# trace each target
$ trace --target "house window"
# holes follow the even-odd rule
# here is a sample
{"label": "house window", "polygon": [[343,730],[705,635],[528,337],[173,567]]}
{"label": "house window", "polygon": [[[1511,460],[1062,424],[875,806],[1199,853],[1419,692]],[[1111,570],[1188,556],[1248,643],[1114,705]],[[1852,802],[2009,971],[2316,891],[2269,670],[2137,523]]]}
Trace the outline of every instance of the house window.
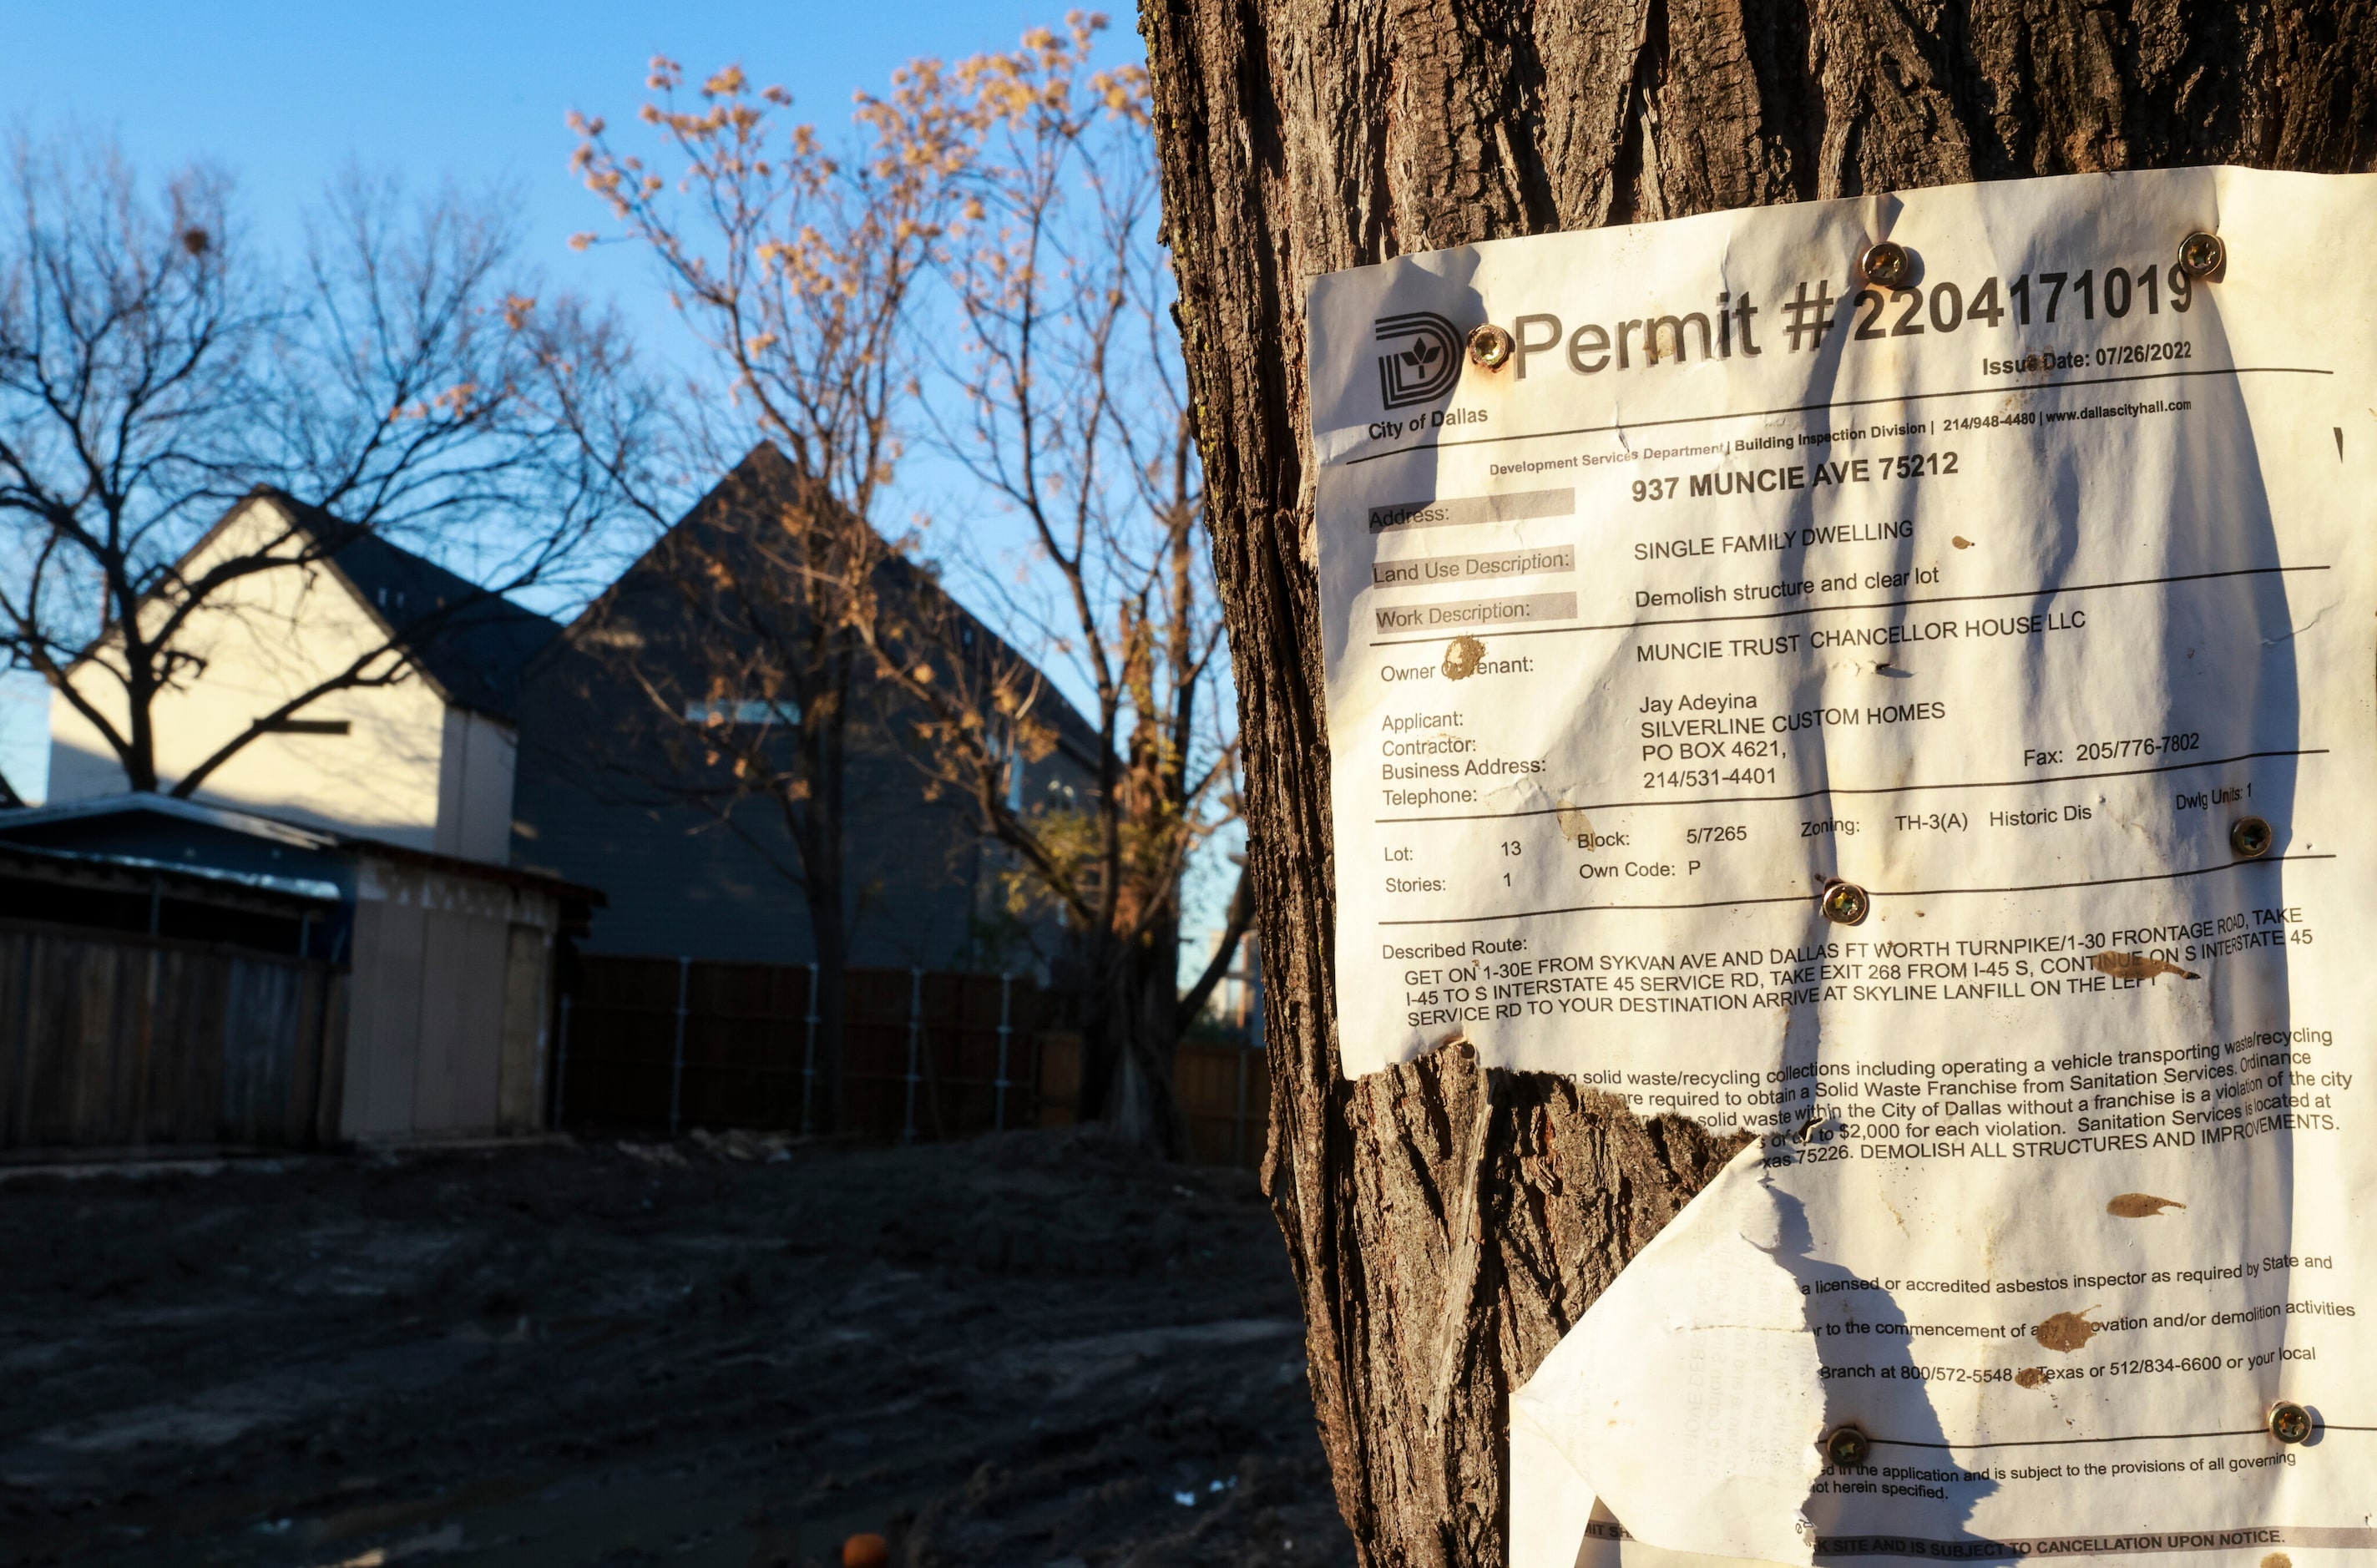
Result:
{"label": "house window", "polygon": [[799,705],[789,700],[706,700],[687,702],[685,712],[686,722],[696,724],[796,725],[801,718]]}

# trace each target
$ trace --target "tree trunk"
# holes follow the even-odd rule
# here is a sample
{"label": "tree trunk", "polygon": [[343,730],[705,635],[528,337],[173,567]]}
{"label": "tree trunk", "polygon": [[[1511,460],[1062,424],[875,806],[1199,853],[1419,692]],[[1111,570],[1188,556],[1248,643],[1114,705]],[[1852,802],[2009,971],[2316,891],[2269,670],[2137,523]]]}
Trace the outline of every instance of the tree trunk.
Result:
{"label": "tree trunk", "polygon": [[816,1078],[810,1083],[810,1131],[839,1133],[847,1127],[845,1028],[850,921],[847,878],[847,781],[850,698],[856,652],[843,649],[828,656],[829,677],[822,685],[828,700],[820,705],[812,691],[804,706],[801,743],[807,750],[804,773],[810,794],[787,812],[802,861],[801,885],[809,919],[818,980],[811,1009],[818,1016],[815,1047]]}
{"label": "tree trunk", "polygon": [[1128,1024],[1119,1053],[1122,1068],[1121,1090],[1109,1118],[1127,1137],[1168,1159],[1186,1159],[1189,1154],[1186,1118],[1177,1091],[1177,1053],[1185,1021],[1179,1008],[1177,921],[1167,919],[1132,952],[1123,977],[1123,1016]]}
{"label": "tree trunk", "polygon": [[2056,1],[1913,7],[1864,0],[1750,4],[1618,0],[1597,6],[1430,0],[1326,6],[1288,0],[1144,0],[1165,202],[1219,578],[1226,601],[1248,767],[1248,856],[1259,902],[1274,1095],[1266,1180],[1305,1301],[1313,1389],[1343,1509],[1367,1563],[1499,1563],[1505,1558],[1507,1399],[1616,1273],[1715,1171],[1733,1146],[1682,1120],[1637,1121],[1622,1104],[1558,1078],[1483,1072],[1464,1047],[1350,1083],[1336,1070],[1332,878],[1301,306],[1311,277],[1401,255],[1504,236],[1979,179],[2226,162],[2319,171],[2367,170],[2377,153],[2377,8],[2329,0],[2285,8],[2217,0],[2133,0],[2116,10]]}
{"label": "tree trunk", "polygon": [[1136,943],[1112,947],[1105,963],[1094,966],[1083,1020],[1083,1073],[1077,1110],[1080,1119],[1104,1120],[1122,1137],[1160,1158],[1181,1159],[1187,1153],[1186,1123],[1176,1094],[1173,1069],[1181,1026],[1177,999],[1177,923],[1166,922],[1153,937]]}

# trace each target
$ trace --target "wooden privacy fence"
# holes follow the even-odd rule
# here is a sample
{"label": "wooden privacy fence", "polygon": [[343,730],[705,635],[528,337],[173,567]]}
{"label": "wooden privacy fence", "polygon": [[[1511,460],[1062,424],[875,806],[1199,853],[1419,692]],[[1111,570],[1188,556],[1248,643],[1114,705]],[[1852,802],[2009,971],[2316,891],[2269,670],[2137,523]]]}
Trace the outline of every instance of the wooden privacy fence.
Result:
{"label": "wooden privacy fence", "polygon": [[1175,1057],[1176,1089],[1187,1119],[1191,1158],[1198,1164],[1232,1166],[1251,1170],[1260,1167],[1268,1139],[1271,1088],[1267,1057],[1260,1046],[1183,1041]]}
{"label": "wooden privacy fence", "polygon": [[75,932],[34,923],[0,920],[0,1149],[190,1144],[301,1146],[327,1141],[336,1128],[338,1086],[324,1070],[343,1003],[343,977],[326,964],[136,934]]}
{"label": "wooden privacy fence", "polygon": [[[814,967],[607,955],[586,958],[578,987],[561,998],[555,1056],[554,1124],[594,1131],[679,1131],[693,1128],[806,1131],[822,1122],[815,1069]],[[1072,1123],[1081,1053],[1078,1035],[1046,1027],[1059,999],[1025,976],[891,969],[845,971],[845,1098],[848,1130],[883,1140],[949,1139],[1003,1129]],[[1259,1166],[1267,1136],[1270,1079],[1262,1052],[1224,1044],[1183,1043],[1175,1068],[1195,1160],[1209,1164]]]}
{"label": "wooden privacy fence", "polygon": [[[1183,1040],[1175,1055],[1175,1089],[1186,1123],[1188,1158],[1195,1163],[1259,1170],[1268,1141],[1271,1084],[1266,1054],[1259,1044]],[[1080,1041],[1078,1035],[1051,1032],[1041,1036],[1043,1125],[1066,1125],[1073,1121],[1080,1075]]]}
{"label": "wooden privacy fence", "polygon": [[[606,956],[587,958],[579,987],[562,999],[556,1046],[555,1124],[675,1131],[691,1127],[807,1131],[823,1120],[816,1066],[816,1019],[810,1005],[816,966]],[[845,970],[844,1095],[848,1129],[885,1139],[945,1138],[1040,1123],[1038,1029],[1044,997],[1029,976],[878,969]]]}

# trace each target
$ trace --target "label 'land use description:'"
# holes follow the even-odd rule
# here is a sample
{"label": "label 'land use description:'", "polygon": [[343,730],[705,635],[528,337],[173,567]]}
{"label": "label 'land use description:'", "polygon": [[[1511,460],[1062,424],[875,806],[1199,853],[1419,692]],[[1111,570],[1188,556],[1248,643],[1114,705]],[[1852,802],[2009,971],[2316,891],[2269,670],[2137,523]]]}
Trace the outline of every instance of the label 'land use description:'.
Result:
{"label": "label 'land use description:'", "polygon": [[[1799,1208],[1831,1287],[1801,1293],[1833,1385],[1864,1384],[1877,1469],[1826,1467],[1807,1515],[1826,1539],[1889,1530],[1936,1542],[2030,1538],[2067,1526],[2365,1528],[2344,1476],[2376,1472],[2377,1405],[2363,1327],[2371,984],[2368,793],[2377,760],[2371,292],[2361,278],[2301,287],[2289,256],[2351,254],[2371,192],[2358,182],[2196,171],[1978,186],[1485,245],[1322,279],[1312,291],[1310,348],[1334,817],[1340,1061],[1353,1076],[1450,1046],[1751,1138],[1750,1167]],[[2316,1405],[2323,1441],[2279,1444],[2260,1430],[2274,1400]],[[1928,1479],[1887,1480],[1891,1434],[1921,1430]],[[1858,271],[1865,246],[1902,244],[1907,270],[1885,287]],[[2194,233],[2226,243],[2210,270],[2178,259]]]}

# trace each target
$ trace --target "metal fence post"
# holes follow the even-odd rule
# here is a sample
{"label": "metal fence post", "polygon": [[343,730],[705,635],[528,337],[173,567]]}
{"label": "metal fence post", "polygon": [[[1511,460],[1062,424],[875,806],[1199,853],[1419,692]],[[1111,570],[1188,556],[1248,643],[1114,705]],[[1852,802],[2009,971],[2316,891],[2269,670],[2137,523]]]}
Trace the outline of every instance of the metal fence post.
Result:
{"label": "metal fence post", "polygon": [[812,1109],[816,1063],[817,1031],[819,1019],[818,1009],[818,992],[820,972],[818,963],[813,962],[807,965],[808,975],[800,1132],[803,1137],[811,1136],[813,1128]]}
{"label": "metal fence post", "polygon": [[997,1035],[997,1061],[995,1082],[995,1131],[1003,1131],[1005,1100],[1009,1083],[1008,1075],[1009,1067],[1011,974],[1001,974],[1001,1007]]}
{"label": "metal fence post", "polygon": [[553,1111],[553,1124],[556,1131],[565,1127],[565,1111],[572,997],[565,991],[559,999],[559,1019]]}
{"label": "metal fence post", "polygon": [[679,961],[680,970],[675,1018],[669,1131],[672,1140],[677,1136],[680,1123],[682,1081],[684,1072],[690,958],[681,954]]}
{"label": "metal fence post", "polygon": [[922,1028],[921,1009],[922,968],[912,968],[912,987],[909,1025],[908,1055],[902,1138],[904,1142],[914,1142],[916,1136],[915,1119],[916,1089],[921,1077],[919,1069]]}

